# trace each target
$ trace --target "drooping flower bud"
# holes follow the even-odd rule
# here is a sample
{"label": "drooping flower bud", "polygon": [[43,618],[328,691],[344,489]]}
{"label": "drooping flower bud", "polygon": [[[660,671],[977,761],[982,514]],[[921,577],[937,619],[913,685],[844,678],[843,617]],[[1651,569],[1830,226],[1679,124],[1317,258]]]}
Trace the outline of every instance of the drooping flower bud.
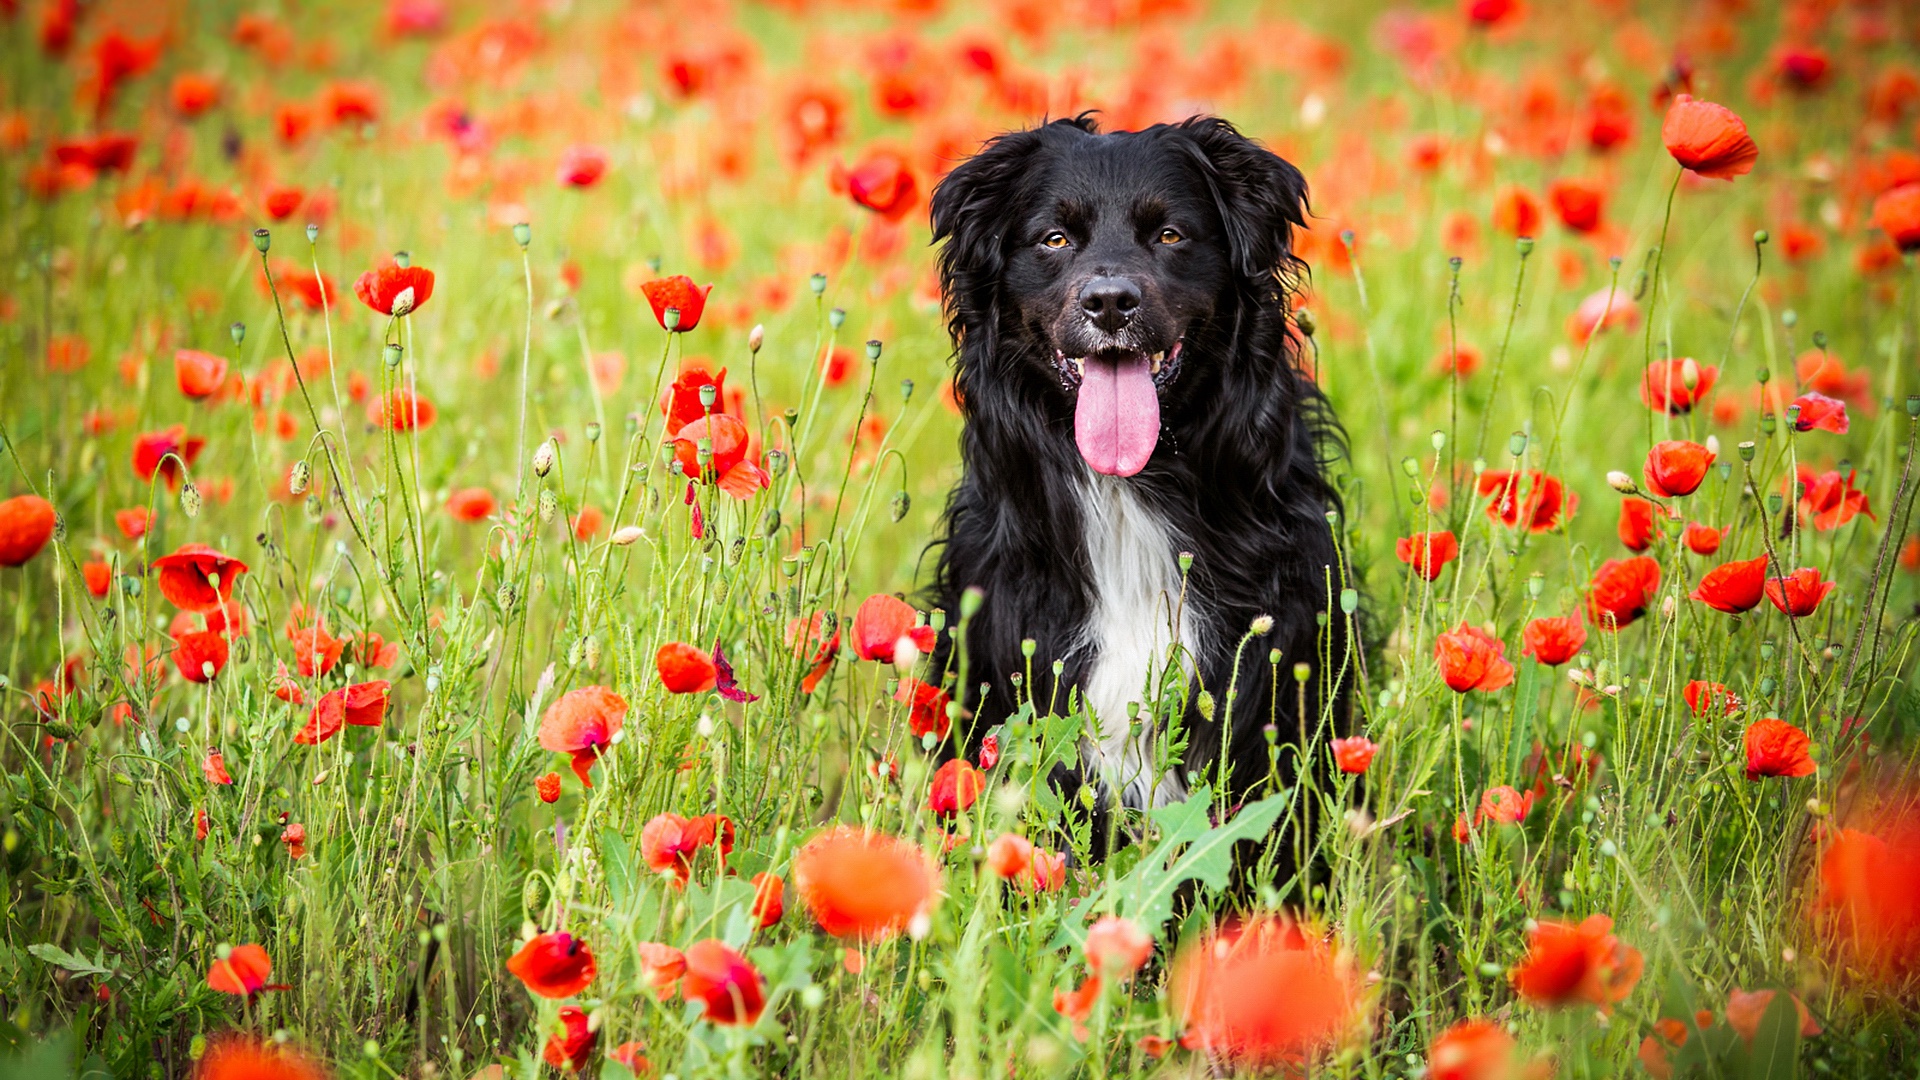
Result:
{"label": "drooping flower bud", "polygon": [[557,452],[553,443],[551,439],[541,442],[532,455],[532,468],[536,476],[543,478],[549,474],[554,466]]}

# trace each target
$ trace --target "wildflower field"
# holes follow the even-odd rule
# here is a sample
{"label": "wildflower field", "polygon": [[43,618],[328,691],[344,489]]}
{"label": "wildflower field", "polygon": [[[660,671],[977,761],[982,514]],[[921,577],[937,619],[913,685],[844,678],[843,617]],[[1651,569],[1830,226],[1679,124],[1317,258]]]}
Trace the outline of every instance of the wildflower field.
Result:
{"label": "wildflower field", "polygon": [[[887,1076],[1763,1077],[1916,1075],[1920,1065],[1920,543],[1914,532],[1920,359],[1920,15],[1892,0],[1270,4],[1192,0],[545,0],[360,4],[0,0],[0,1073],[56,1077]],[[1352,627],[1351,712],[1270,716],[1268,777],[1192,776],[1187,802],[1097,816],[1062,776],[1101,721],[1057,694],[988,733],[970,730],[965,650],[936,649],[972,612],[931,610],[925,593],[961,428],[926,210],[932,186],[986,136],[1090,108],[1110,130],[1217,113],[1299,165],[1312,190],[1294,349],[1342,420],[1340,570],[1324,619]],[[1283,711],[1320,659],[1280,655],[1250,626],[1236,680],[1273,680]],[[1176,680],[1149,715],[1230,714],[1238,688]]]}

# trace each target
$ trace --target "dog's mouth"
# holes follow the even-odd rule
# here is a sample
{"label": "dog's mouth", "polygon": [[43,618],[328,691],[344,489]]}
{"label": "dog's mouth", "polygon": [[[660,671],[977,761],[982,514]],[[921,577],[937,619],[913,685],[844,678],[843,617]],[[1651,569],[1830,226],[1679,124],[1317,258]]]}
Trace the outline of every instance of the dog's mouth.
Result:
{"label": "dog's mouth", "polygon": [[1177,376],[1184,341],[1178,341],[1169,349],[1151,353],[1125,349],[1103,349],[1083,357],[1069,357],[1056,349],[1056,359],[1065,387],[1076,391],[1075,440],[1081,455],[1096,473],[1130,477],[1143,470],[1158,443],[1160,422],[1159,392]]}

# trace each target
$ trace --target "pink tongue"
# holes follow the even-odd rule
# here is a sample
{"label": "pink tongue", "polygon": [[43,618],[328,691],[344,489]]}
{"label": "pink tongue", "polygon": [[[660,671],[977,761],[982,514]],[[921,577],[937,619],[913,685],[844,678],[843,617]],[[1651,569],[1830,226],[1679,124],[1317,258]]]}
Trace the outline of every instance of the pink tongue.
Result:
{"label": "pink tongue", "polygon": [[1085,460],[1098,473],[1131,477],[1145,467],[1157,443],[1159,427],[1158,399],[1146,357],[1134,357],[1115,365],[1091,357],[1085,362],[1083,380],[1078,392],[1075,419],[1075,441]]}

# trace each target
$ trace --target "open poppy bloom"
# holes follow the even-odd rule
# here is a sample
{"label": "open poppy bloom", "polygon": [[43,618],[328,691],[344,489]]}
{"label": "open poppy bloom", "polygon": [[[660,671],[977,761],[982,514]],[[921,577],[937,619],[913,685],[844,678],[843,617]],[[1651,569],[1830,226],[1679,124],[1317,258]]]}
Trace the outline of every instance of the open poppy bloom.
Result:
{"label": "open poppy bloom", "polygon": [[898,643],[903,638],[908,639],[916,650],[923,654],[932,652],[935,644],[935,631],[929,626],[915,626],[917,613],[913,607],[897,597],[884,594],[874,594],[863,601],[854,616],[851,634],[857,656],[864,660],[893,664]]}
{"label": "open poppy bloom", "polygon": [[220,786],[229,786],[234,782],[224,762],[223,754],[216,750],[208,753],[202,762],[202,772],[208,783]]}
{"label": "open poppy bloom", "polygon": [[1706,556],[1717,553],[1726,530],[1713,528],[1702,524],[1689,522],[1682,532],[1682,540],[1689,550],[1698,555]]}
{"label": "open poppy bloom", "polygon": [[210,1039],[205,1053],[193,1069],[194,1080],[327,1080],[328,1074],[322,1066],[291,1048],[271,1039],[263,1040],[241,1034],[228,1034]]}
{"label": "open poppy bloom", "polygon": [[187,436],[184,425],[174,425],[163,430],[143,433],[135,436],[132,463],[135,474],[144,482],[151,482],[157,473],[164,479],[170,490],[178,489],[182,474],[182,461],[191,466],[206,444],[206,438],[198,436]]}
{"label": "open poppy bloom", "polygon": [[1823,430],[1839,434],[1847,434],[1850,424],[1845,402],[1815,391],[1811,391],[1797,397],[1790,403],[1789,408],[1797,411],[1794,426],[1796,430],[1803,433],[1815,430]]}
{"label": "open poppy bloom", "polygon": [[1763,718],[1753,722],[1745,732],[1746,779],[1756,781],[1763,777],[1801,777],[1811,775],[1818,769],[1810,754],[1812,740],[1806,733],[1794,725],[1777,718]]}
{"label": "open poppy bloom", "polygon": [[1523,474],[1502,470],[1488,470],[1480,475],[1476,491],[1482,497],[1492,497],[1485,513],[1510,528],[1524,527],[1533,532],[1548,532],[1560,522],[1563,506],[1570,516],[1579,500],[1567,496],[1559,479],[1536,470]]}
{"label": "open poppy bloom", "polygon": [[824,626],[828,617],[826,613],[815,612],[811,617],[797,617],[789,622],[786,632],[787,643],[794,651],[794,656],[810,666],[801,679],[801,691],[811,695],[830,670],[839,650],[841,636],[837,620],[830,638],[824,635]]}
{"label": "open poppy bloom", "polygon": [[175,664],[182,677],[193,683],[211,682],[225,666],[229,657],[229,643],[223,634],[212,631],[197,631],[175,636],[176,647],[173,654]]}
{"label": "open poppy bloom", "polygon": [[842,825],[814,836],[795,855],[791,871],[799,898],[823,931],[842,940],[881,941],[909,928],[915,918],[926,915],[937,901],[938,873],[921,848],[899,838]]}
{"label": "open poppy bloom", "polygon": [[1718,366],[1702,365],[1691,358],[1671,358],[1648,365],[1642,377],[1641,394],[1643,402],[1651,409],[1673,415],[1688,414],[1716,384],[1719,373]]}
{"label": "open poppy bloom", "polygon": [[532,993],[551,999],[571,997],[581,992],[594,979],[597,969],[593,954],[585,942],[565,932],[556,931],[536,935],[527,941],[506,963],[507,970],[518,978]]}
{"label": "open poppy bloom", "polygon": [[785,882],[777,875],[766,871],[754,875],[750,880],[754,890],[754,898],[750,910],[759,928],[764,929],[777,924],[784,915],[784,898]]}
{"label": "open poppy bloom", "polygon": [[1658,443],[1650,450],[1642,472],[1650,490],[1659,497],[1680,497],[1692,494],[1699,487],[1717,456],[1703,445],[1683,440],[1670,440]]}
{"label": "open poppy bloom", "polygon": [[575,1006],[568,1005],[561,1008],[558,1013],[559,1029],[549,1036],[543,1050],[543,1061],[565,1073],[580,1073],[590,1065],[598,1036],[586,1012]]}
{"label": "open poppy bloom", "polygon": [[1360,992],[1349,960],[1289,921],[1271,917],[1257,919],[1202,936],[1182,951],[1174,967],[1168,995],[1187,1028],[1182,1043],[1226,1064],[1258,1070],[1300,1066],[1333,1049],[1355,1027],[1360,1015]]}
{"label": "open poppy bloom", "polygon": [[1717,708],[1721,715],[1731,715],[1743,707],[1740,699],[1721,683],[1702,680],[1691,680],[1683,689],[1683,699],[1695,716],[1703,715]]}
{"label": "open poppy bloom", "polygon": [[1587,640],[1586,628],[1577,616],[1538,618],[1527,623],[1522,632],[1522,655],[1531,656],[1540,664],[1555,667],[1567,662],[1580,652]]}
{"label": "open poppy bloom", "polygon": [[373,399],[365,408],[369,424],[402,432],[424,429],[432,425],[437,417],[437,409],[431,402],[404,389],[396,389],[387,394]]}
{"label": "open poppy bloom", "polygon": [[898,222],[915,208],[918,185],[912,169],[902,156],[889,151],[878,151],[870,154],[850,170],[843,170],[836,164],[836,180],[844,184],[847,193],[855,203],[879,214],[888,221]]}
{"label": "open poppy bloom", "polygon": [[406,315],[422,306],[432,296],[435,279],[433,271],[417,266],[403,267],[390,263],[361,274],[354,287],[354,294],[378,314],[394,317]]}
{"label": "open poppy bloom", "polygon": [[653,989],[658,1000],[666,1001],[673,995],[686,969],[685,954],[680,950],[671,946],[654,942],[641,942],[636,949],[643,980]]}
{"label": "open poppy bloom", "polygon": [[985,776],[964,759],[955,758],[946,762],[935,771],[929,786],[927,808],[938,816],[949,816],[967,811],[974,805],[985,786]]}
{"label": "open poppy bloom", "polygon": [[717,939],[706,939],[694,943],[685,952],[686,971],[681,980],[681,993],[684,999],[704,1005],[706,1018],[717,1024],[751,1026],[757,1022],[765,1007],[764,980],[749,961]]}
{"label": "open poppy bloom", "polygon": [[1456,629],[1438,634],[1434,651],[1444,679],[1450,689],[1463,693],[1473,689],[1492,693],[1512,683],[1515,672],[1512,664],[1504,656],[1504,642],[1462,621]]}
{"label": "open poppy bloom", "polygon": [[50,540],[55,530],[58,516],[51,503],[37,495],[27,494],[8,499],[0,503],[0,566],[17,567],[25,564],[41,551]]}
{"label": "open poppy bloom", "polygon": [[589,145],[575,145],[567,149],[562,155],[558,170],[558,182],[563,186],[583,189],[593,186],[603,177],[608,167],[608,158],[605,152],[597,147]]}
{"label": "open poppy bloom", "polygon": [[1357,775],[1366,773],[1380,746],[1364,736],[1358,735],[1331,740],[1330,747],[1337,767],[1341,772]]}
{"label": "open poppy bloom", "polygon": [[229,363],[225,358],[197,350],[181,349],[175,352],[175,373],[177,386],[184,396],[196,400],[208,397],[218,391],[226,381]]}
{"label": "open poppy bloom", "polygon": [[1576,233],[1592,233],[1600,227],[1605,205],[1605,189],[1593,181],[1570,177],[1557,180],[1549,187],[1548,197],[1563,225]]}
{"label": "open poppy bloom", "polygon": [[1640,313],[1629,292],[1613,288],[1603,288],[1591,293],[1583,299],[1567,322],[1567,330],[1575,344],[1584,345],[1594,334],[1616,327],[1633,328],[1639,324]]}
{"label": "open poppy bloom", "polygon": [[911,677],[901,678],[894,694],[894,701],[909,705],[908,728],[917,739],[931,734],[938,740],[945,740],[951,727],[948,709],[950,696],[940,688]]}
{"label": "open poppy bloom", "polygon": [[1070,1021],[1075,1039],[1084,1042],[1091,1033],[1087,1023],[1100,999],[1104,984],[1097,972],[1089,975],[1082,983],[1071,992],[1056,990],[1053,996],[1053,1008]]}
{"label": "open poppy bloom", "polygon": [[[669,433],[679,432],[688,425],[704,418],[711,412],[728,412],[725,382],[727,371],[723,367],[715,374],[709,374],[703,363],[690,359],[683,364],[674,382],[664,396],[660,407],[667,418],[666,429]],[[713,387],[711,408],[702,401],[702,391],[709,386]]]}
{"label": "open poppy bloom", "polygon": [[285,634],[292,646],[299,672],[304,677],[311,678],[329,673],[337,664],[344,650],[345,642],[328,634],[324,626],[324,621],[307,616],[302,609],[296,608],[295,614],[291,615],[285,628]]}
{"label": "open poppy bloom", "polygon": [[1001,879],[1011,883],[1023,893],[1050,892],[1064,886],[1064,857],[1037,847],[1025,838],[1008,832],[996,838],[987,848],[987,865]]}
{"label": "open poppy bloom", "polygon": [[1872,209],[1871,224],[1884,232],[1901,251],[1906,252],[1920,249],[1920,182],[1909,182],[1887,191],[1877,197]]}
{"label": "open poppy bloom", "polygon": [[[735,499],[745,499],[770,484],[770,476],[749,458],[750,436],[745,424],[736,417],[723,413],[715,413],[692,422],[675,434],[673,441],[676,458],[684,475],[697,483],[712,482]],[[701,441],[706,441],[709,457],[704,465],[700,459]]]}
{"label": "open poppy bloom", "polygon": [[1810,912],[1834,951],[1865,979],[1891,990],[1912,987],[1911,979],[1920,972],[1920,817],[1916,817],[1910,795],[1898,794],[1886,809],[1848,812],[1843,827],[1833,830],[1823,844],[1818,871],[1818,890]]}
{"label": "open poppy bloom", "polygon": [[1137,972],[1152,956],[1154,949],[1153,939],[1137,923],[1122,917],[1107,915],[1096,920],[1088,929],[1082,949],[1091,969],[1103,977],[1124,981]]}
{"label": "open poppy bloom", "polygon": [[481,486],[455,490],[445,504],[449,514],[458,520],[466,522],[481,522],[492,516],[497,511],[497,503],[491,492]]}
{"label": "open poppy bloom", "polygon": [[1742,119],[1726,107],[1681,93],[1674,98],[1662,125],[1662,141],[1669,152],[1683,168],[1704,177],[1728,180],[1750,172],[1758,156],[1757,147]]}
{"label": "open poppy bloom", "polygon": [[1410,566],[1426,581],[1436,580],[1448,564],[1459,556],[1458,540],[1450,530],[1416,534],[1396,540],[1396,554],[1399,561]]}
{"label": "open poppy bloom", "polygon": [[589,685],[564,694],[550,705],[542,717],[538,738],[541,746],[548,751],[572,754],[572,769],[585,786],[592,787],[589,770],[604,748],[622,728],[628,707],[626,700],[604,685]]}
{"label": "open poppy bloom", "polygon": [[1655,520],[1661,513],[1660,509],[1645,499],[1628,497],[1622,501],[1617,533],[1622,544],[1629,550],[1637,553],[1646,551],[1661,534]]}
{"label": "open poppy bloom", "polygon": [[656,653],[656,669],[662,683],[669,692],[677,694],[701,693],[716,688],[718,670],[711,656],[694,646],[681,642],[670,642],[661,646]]}
{"label": "open poppy bloom", "polygon": [[178,607],[192,611],[202,611],[220,607],[230,598],[239,575],[249,570],[247,565],[206,545],[191,542],[153,561],[152,566],[158,573],[158,586],[163,596]]}
{"label": "open poppy bloom", "polygon": [[676,886],[683,885],[690,878],[692,860],[701,848],[714,845],[722,859],[733,850],[734,827],[730,819],[722,815],[703,815],[690,819],[671,812],[662,812],[648,821],[642,830],[641,843],[643,859],[653,871],[674,877]]}
{"label": "open poppy bloom", "polygon": [[1799,568],[1784,577],[1768,578],[1765,583],[1766,596],[1779,610],[1793,618],[1801,618],[1812,614],[1823,600],[1836,586],[1835,582],[1821,580],[1821,572],[1816,568]]}
{"label": "open poppy bloom", "polygon": [[[698,326],[704,311],[704,307],[713,285],[697,287],[692,279],[684,275],[674,276],[645,283],[642,290],[662,327],[677,333],[691,331]],[[667,313],[670,308],[678,311],[678,320],[672,328],[667,326]]]}
{"label": "open poppy bloom", "polygon": [[334,689],[323,695],[315,704],[308,722],[295,737],[295,743],[301,745],[319,745],[339,733],[344,725],[374,727],[383,725],[389,697],[390,683],[384,679]]}
{"label": "open poppy bloom", "polygon": [[216,959],[208,971],[207,986],[215,991],[245,997],[268,988],[267,980],[271,975],[272,963],[264,947],[257,944],[243,944],[232,948],[224,959]]}
{"label": "open poppy bloom", "polygon": [[1620,942],[1611,932],[1613,922],[1607,915],[1594,914],[1576,925],[1547,920],[1540,921],[1531,933],[1529,953],[1510,975],[1512,984],[1521,997],[1536,1005],[1559,1006],[1585,1002],[1607,1012],[1628,995],[1639,980],[1645,962],[1639,951]]}
{"label": "open poppy bloom", "polygon": [[1639,556],[1627,559],[1608,560],[1597,570],[1589,586],[1588,607],[1589,621],[1603,630],[1619,630],[1636,621],[1649,607],[1660,582],[1660,565],[1651,557]]}
{"label": "open poppy bloom", "polygon": [[1716,610],[1731,614],[1743,613],[1757,606],[1766,593],[1768,558],[1763,555],[1753,560],[1729,562],[1714,568],[1705,574],[1690,596]]}
{"label": "open poppy bloom", "polygon": [[1863,513],[1873,516],[1866,494],[1853,486],[1854,473],[1850,471],[1844,475],[1837,471],[1815,474],[1811,468],[1801,464],[1796,475],[1797,484],[1805,485],[1797,506],[1802,521],[1810,519],[1815,531],[1827,531],[1848,523],[1857,515]]}

